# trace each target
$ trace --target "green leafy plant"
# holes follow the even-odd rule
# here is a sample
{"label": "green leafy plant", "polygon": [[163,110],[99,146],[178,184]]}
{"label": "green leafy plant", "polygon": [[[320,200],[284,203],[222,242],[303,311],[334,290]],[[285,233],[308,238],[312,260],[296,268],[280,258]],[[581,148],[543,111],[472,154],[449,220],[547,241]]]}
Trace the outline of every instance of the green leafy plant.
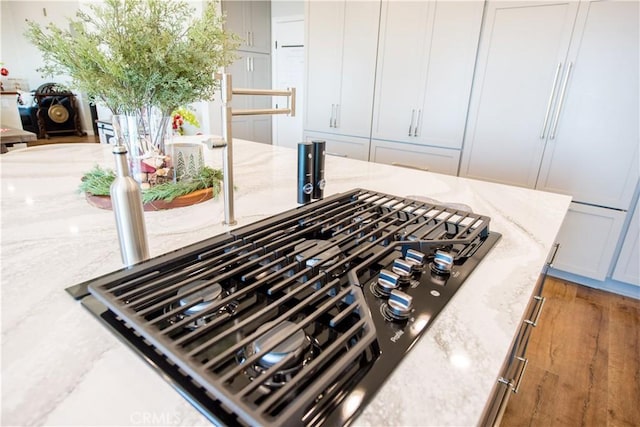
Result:
{"label": "green leafy plant", "polygon": [[[153,186],[146,190],[142,191],[142,199],[143,203],[147,203],[159,200],[170,202],[177,197],[189,194],[196,191],[212,187],[214,194],[219,194],[221,189],[221,182],[223,178],[222,171],[204,166],[194,178],[188,181],[170,182],[160,184]],[[109,169],[104,169],[97,165],[83,176],[79,187],[79,191],[89,194],[99,196],[108,196],[110,193],[110,187],[116,176],[114,171]]]}
{"label": "green leafy plant", "polygon": [[106,106],[115,114],[129,114],[154,106],[167,116],[179,106],[202,100],[211,100],[218,85],[215,75],[220,67],[228,65],[235,59],[238,37],[224,31],[222,18],[218,13],[215,1],[207,0],[204,4],[202,14],[199,18],[184,0],[104,0],[103,4],[89,4],[89,10],[77,12],[76,17],[69,19],[69,29],[64,29],[52,24],[43,27],[33,21],[29,21],[25,35],[42,53],[46,65],[38,70],[49,76],[65,74],[72,78],[70,86],[88,94],[90,99]]}

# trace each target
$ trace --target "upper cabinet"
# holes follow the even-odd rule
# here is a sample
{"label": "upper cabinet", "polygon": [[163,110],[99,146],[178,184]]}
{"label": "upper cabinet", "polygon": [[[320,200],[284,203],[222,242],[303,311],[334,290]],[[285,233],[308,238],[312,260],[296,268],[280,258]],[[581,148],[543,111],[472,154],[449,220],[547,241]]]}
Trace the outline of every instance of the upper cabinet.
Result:
{"label": "upper cabinet", "polygon": [[271,53],[271,2],[268,0],[255,0],[251,1],[243,0],[226,0],[222,2],[222,10],[226,17],[225,27],[240,37],[241,43],[239,50],[263,53]]}
{"label": "upper cabinet", "polygon": [[484,5],[483,1],[438,1],[418,2],[385,0],[382,4],[372,134],[371,138],[440,147],[461,149]]}
{"label": "upper cabinet", "polygon": [[375,72],[378,27],[380,8],[380,1],[344,1],[310,1],[306,3],[306,65],[307,75],[306,86],[305,131],[319,132],[369,138],[370,134]]}
{"label": "upper cabinet", "polygon": [[480,45],[461,170],[461,175],[572,195],[576,202],[624,210],[628,209],[638,177],[639,106],[638,61],[638,2],[616,1],[551,1],[547,2],[490,2],[487,6],[485,26]]}

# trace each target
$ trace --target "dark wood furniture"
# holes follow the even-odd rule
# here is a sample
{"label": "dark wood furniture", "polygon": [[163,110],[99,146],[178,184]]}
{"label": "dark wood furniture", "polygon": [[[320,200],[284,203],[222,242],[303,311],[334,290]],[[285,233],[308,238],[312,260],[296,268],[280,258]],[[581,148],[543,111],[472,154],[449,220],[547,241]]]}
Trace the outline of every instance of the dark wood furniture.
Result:
{"label": "dark wood furniture", "polygon": [[79,136],[87,135],[81,128],[79,115],[77,107],[76,97],[72,92],[62,89],[54,83],[47,83],[42,85],[36,90],[35,95],[37,106],[37,110],[38,138],[48,138],[53,135],[74,133]]}

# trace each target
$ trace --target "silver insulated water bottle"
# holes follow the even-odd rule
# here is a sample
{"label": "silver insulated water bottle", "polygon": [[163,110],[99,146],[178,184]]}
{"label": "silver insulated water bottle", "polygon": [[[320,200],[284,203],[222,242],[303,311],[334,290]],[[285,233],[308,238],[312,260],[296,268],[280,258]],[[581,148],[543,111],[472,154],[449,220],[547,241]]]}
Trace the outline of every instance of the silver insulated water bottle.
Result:
{"label": "silver insulated water bottle", "polygon": [[149,258],[148,244],[140,189],[138,183],[130,176],[127,161],[127,150],[125,146],[117,145],[113,149],[116,166],[116,177],[110,188],[112,206],[115,216],[118,235],[121,251],[122,260],[125,265],[129,266]]}

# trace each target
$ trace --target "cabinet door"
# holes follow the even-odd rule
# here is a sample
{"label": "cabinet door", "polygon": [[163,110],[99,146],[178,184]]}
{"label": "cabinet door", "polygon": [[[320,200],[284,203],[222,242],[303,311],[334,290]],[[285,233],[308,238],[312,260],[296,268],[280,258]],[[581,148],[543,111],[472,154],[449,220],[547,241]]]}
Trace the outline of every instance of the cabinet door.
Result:
{"label": "cabinet door", "polygon": [[380,8],[379,2],[373,1],[360,2],[340,1],[322,2],[315,1],[307,3],[307,106],[305,114],[305,129],[340,134],[349,136],[370,137],[377,46],[377,37]]}
{"label": "cabinet door", "polygon": [[636,203],[632,218],[628,228],[626,232],[621,251],[618,258],[615,268],[611,277],[616,280],[640,286],[640,199]]}
{"label": "cabinet door", "polygon": [[560,75],[563,69],[577,10],[577,2],[569,1],[551,2],[491,2],[487,5],[483,33],[480,43],[471,99],[463,159],[460,175],[475,178],[528,187],[534,187],[542,158],[549,120],[559,86]]}
{"label": "cabinet door", "polygon": [[[226,71],[232,74],[232,87],[237,88],[246,88],[269,89],[271,85],[271,74],[270,55],[244,52],[238,51],[239,57]],[[236,116],[232,118],[233,128],[233,137],[241,139],[271,144],[271,116],[267,115],[259,116]],[[270,98],[266,96],[235,95],[232,99],[232,106],[234,110],[243,109],[263,109],[270,108]]]}
{"label": "cabinet door", "polygon": [[558,107],[558,120],[553,123],[546,149],[537,188],[544,190],[572,195],[575,201],[625,210],[629,209],[639,172],[640,107],[639,64],[640,60],[639,5],[638,1],[590,1],[581,4],[571,45],[568,61],[572,68],[564,73],[562,92],[564,100]]}
{"label": "cabinet door", "polygon": [[423,98],[419,107],[413,142],[421,144],[460,149],[462,145],[479,38],[484,5],[482,1],[438,1],[435,8],[429,53],[425,66]]}
{"label": "cabinet door", "polygon": [[419,145],[371,139],[371,161],[405,167],[453,175],[457,174],[460,152],[459,150],[425,146]]}
{"label": "cabinet door", "polygon": [[376,98],[373,117],[372,138],[410,142],[413,137],[413,131],[416,124],[421,94],[424,90],[424,66],[429,53],[431,32],[436,2],[421,2],[387,1],[382,2],[375,94]]}
{"label": "cabinet door", "polygon": [[310,1],[306,5],[306,22],[307,30],[305,43],[307,54],[306,104],[304,125],[305,129],[316,131],[335,132],[333,125],[335,106],[338,102],[339,96],[339,87],[341,79],[342,47],[344,9],[341,2]]}
{"label": "cabinet door", "polygon": [[435,1],[427,2],[405,2],[385,1],[383,7],[379,43],[380,47],[377,73],[376,100],[372,138],[452,148],[460,148],[462,143],[484,4],[480,2]]}
{"label": "cabinet door", "polygon": [[222,9],[226,16],[225,25],[226,28],[240,37],[241,43],[239,50],[264,53],[270,53],[271,28],[270,30],[271,20],[270,1],[266,0],[256,0],[252,1],[242,0],[226,0],[222,2]]}
{"label": "cabinet door", "polygon": [[553,267],[563,271],[602,281],[607,275],[612,262],[615,249],[620,235],[624,220],[625,212],[575,203],[572,203],[557,237],[559,248]]}

